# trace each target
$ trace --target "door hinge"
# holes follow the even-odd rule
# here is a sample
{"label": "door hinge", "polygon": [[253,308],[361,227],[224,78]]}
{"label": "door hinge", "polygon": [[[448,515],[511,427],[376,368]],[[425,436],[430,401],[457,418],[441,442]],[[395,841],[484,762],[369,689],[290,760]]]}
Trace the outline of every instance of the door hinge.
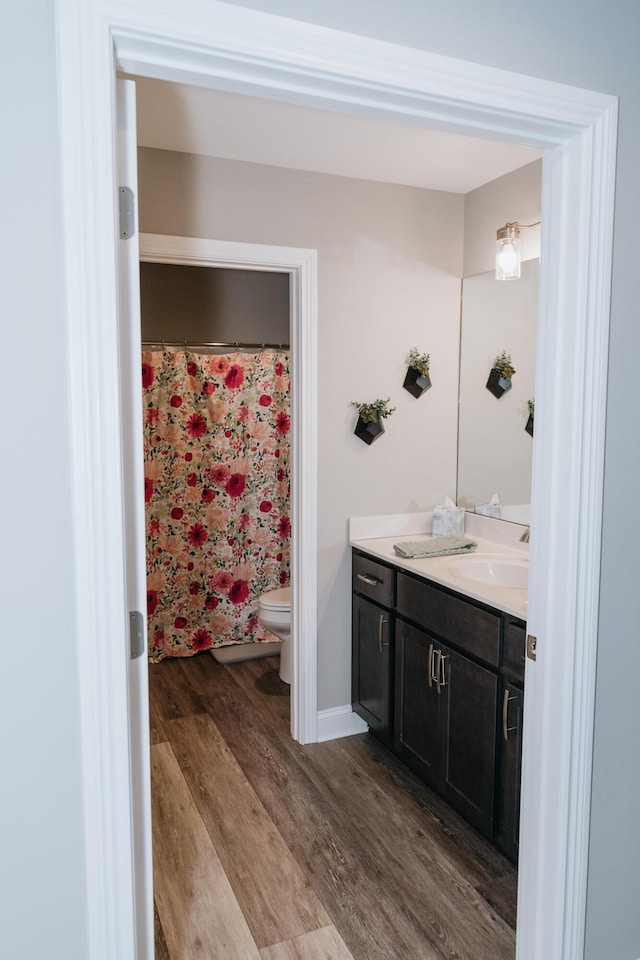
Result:
{"label": "door hinge", "polygon": [[141,656],[144,652],[145,647],[144,622],[144,618],[142,613],[138,611],[129,611],[129,618],[130,644],[130,659],[135,659]]}
{"label": "door hinge", "polygon": [[135,196],[131,188],[124,186],[118,187],[119,199],[119,217],[120,239],[131,239],[135,233]]}
{"label": "door hinge", "polygon": [[527,635],[527,657],[532,660],[536,661],[537,642],[537,638],[532,635]]}

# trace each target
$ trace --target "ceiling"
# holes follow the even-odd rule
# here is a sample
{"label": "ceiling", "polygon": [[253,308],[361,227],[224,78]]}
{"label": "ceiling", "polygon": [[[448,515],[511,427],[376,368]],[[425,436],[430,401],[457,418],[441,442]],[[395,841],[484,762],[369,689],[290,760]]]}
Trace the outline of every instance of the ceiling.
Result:
{"label": "ceiling", "polygon": [[464,194],[533,161],[542,155],[539,150],[416,127],[383,120],[358,117],[334,112],[169,82],[137,77],[138,142],[140,146],[183,152]]}

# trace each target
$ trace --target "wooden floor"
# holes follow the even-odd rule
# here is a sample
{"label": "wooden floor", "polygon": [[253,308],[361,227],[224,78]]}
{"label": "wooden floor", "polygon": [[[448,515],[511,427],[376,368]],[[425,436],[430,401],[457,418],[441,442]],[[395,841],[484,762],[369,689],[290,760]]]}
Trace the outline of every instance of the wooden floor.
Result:
{"label": "wooden floor", "polygon": [[157,960],[503,960],[515,957],[516,870],[368,734],[302,747],[290,738],[288,687],[279,680],[277,659],[271,658],[221,666],[206,653],[187,660],[168,660],[150,666],[154,879]]}

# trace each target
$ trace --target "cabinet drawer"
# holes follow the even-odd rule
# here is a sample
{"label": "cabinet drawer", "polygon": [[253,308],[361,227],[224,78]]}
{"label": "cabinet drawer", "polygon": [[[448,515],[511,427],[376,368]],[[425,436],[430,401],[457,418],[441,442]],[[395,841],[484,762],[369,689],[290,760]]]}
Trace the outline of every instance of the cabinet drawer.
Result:
{"label": "cabinet drawer", "polygon": [[395,572],[390,568],[378,563],[366,556],[354,554],[353,559],[353,591],[375,601],[384,607],[393,607],[394,601],[394,590]]}
{"label": "cabinet drawer", "polygon": [[449,595],[425,582],[414,579],[402,573],[397,574],[397,612],[418,624],[427,631],[435,634],[493,666],[498,667],[500,660],[500,638],[501,620],[500,616],[481,609],[461,599]]}
{"label": "cabinet drawer", "polygon": [[524,679],[526,648],[526,625],[523,621],[510,617],[505,617],[504,647],[503,656],[503,671],[523,683]]}

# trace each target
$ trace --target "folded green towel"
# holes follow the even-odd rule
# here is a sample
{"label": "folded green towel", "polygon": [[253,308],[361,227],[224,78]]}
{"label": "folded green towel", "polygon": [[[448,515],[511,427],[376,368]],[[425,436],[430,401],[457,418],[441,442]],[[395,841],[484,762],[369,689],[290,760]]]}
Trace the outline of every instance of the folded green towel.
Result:
{"label": "folded green towel", "polygon": [[395,543],[393,548],[396,555],[405,558],[427,558],[473,552],[476,548],[478,543],[461,535],[449,535],[421,541]]}

